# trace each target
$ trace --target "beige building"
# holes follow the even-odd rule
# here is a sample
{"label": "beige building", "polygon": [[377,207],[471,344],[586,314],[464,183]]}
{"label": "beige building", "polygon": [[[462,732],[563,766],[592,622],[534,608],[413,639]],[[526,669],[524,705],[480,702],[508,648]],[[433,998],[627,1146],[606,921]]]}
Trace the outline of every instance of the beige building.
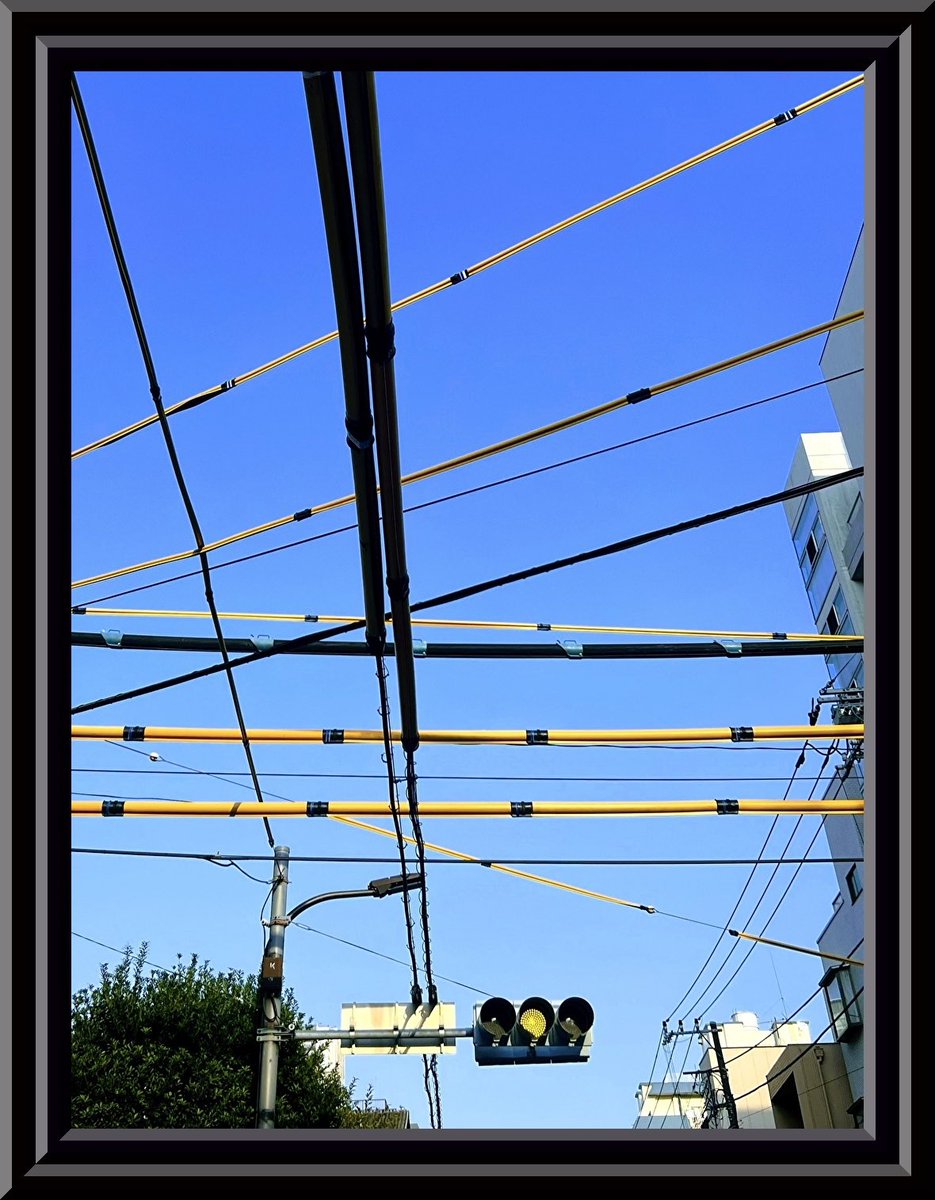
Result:
{"label": "beige building", "polygon": [[833,1129],[853,1129],[857,1123],[852,1112],[853,1100],[842,1047],[836,1043],[820,1043],[810,1046],[803,1056],[800,1049],[789,1046],[780,1056],[773,1068],[769,1088],[776,1128]]}
{"label": "beige building", "polygon": [[[774,1073],[788,1046],[796,1048],[792,1058],[812,1041],[808,1022],[773,1022],[766,1030],[760,1028],[756,1014],[751,1012],[735,1012],[729,1021],[716,1027],[727,1071],[730,1090],[735,1100],[739,1128],[771,1129],[777,1127],[767,1077]],[[724,1091],[710,1027],[702,1026],[701,1031],[706,1047],[698,1069],[698,1080],[706,1094],[704,1128],[726,1128],[729,1124]]]}

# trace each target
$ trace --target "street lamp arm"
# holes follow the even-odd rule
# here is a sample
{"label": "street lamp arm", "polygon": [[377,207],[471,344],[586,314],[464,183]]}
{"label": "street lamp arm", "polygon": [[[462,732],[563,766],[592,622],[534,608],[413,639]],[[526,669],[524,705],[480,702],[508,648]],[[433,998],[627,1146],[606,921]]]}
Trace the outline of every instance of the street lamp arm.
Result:
{"label": "street lamp arm", "polygon": [[369,897],[374,894],[368,889],[363,890],[345,891],[334,892],[318,895],[304,901],[289,912],[286,917],[287,922],[291,922],[308,909],[313,906],[326,901],[345,898]]}

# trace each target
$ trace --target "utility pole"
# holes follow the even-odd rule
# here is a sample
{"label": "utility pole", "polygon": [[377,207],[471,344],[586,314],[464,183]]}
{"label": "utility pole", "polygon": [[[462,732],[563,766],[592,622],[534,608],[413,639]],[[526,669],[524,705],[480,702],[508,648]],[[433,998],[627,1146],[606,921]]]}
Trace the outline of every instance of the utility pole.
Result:
{"label": "utility pole", "polygon": [[275,1128],[275,1111],[279,1058],[285,928],[288,923],[286,904],[288,880],[289,846],[275,846],[274,851],[274,863],[269,931],[261,966],[259,986],[260,1003],[262,1008],[262,1030],[259,1035],[260,1047],[260,1067],[257,1097],[256,1128]]}
{"label": "utility pole", "polygon": [[717,1023],[711,1022],[708,1027],[711,1033],[714,1051],[717,1059],[722,1090],[730,1128],[739,1128],[736,1106],[730,1086],[727,1068],[720,1042]]}

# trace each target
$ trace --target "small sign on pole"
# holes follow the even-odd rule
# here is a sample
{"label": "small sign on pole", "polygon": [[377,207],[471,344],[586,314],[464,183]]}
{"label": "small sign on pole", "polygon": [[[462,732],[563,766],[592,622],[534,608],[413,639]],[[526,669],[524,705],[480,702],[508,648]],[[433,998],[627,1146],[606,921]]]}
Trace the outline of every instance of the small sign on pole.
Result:
{"label": "small sign on pole", "polygon": [[455,1005],[451,1003],[425,1004],[382,1003],[372,1004],[350,1003],[341,1006],[341,1030],[347,1032],[340,1039],[341,1054],[435,1054],[454,1053],[457,1047]]}

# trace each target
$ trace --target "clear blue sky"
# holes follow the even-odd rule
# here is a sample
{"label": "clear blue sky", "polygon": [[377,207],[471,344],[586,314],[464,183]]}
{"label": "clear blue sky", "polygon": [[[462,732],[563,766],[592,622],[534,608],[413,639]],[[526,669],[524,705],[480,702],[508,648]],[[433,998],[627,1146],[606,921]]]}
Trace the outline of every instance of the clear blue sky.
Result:
{"label": "clear blue sky", "polygon": [[[397,316],[397,368],[402,469],[411,471],[788,335],[832,317],[863,218],[863,88],[609,210]],[[336,319],[302,78],[295,74],[155,73],[82,74],[79,81],[167,405],[246,371],[334,328]],[[835,73],[463,73],[377,75],[393,298],[403,297],[846,80]],[[462,1025],[484,994],[589,997],[596,1012],[592,1060],[585,1067],[479,1069],[467,1042],[439,1062],[445,1128],[630,1128],[638,1083],[647,1079],[661,1026],[710,952],[717,930],[568,894],[472,866],[434,865],[428,871],[433,968]],[[782,489],[799,433],[837,427],[823,386],[751,411],[409,515],[406,530],[413,601]],[[579,662],[418,662],[419,721],[423,728],[605,728],[801,724],[827,675],[822,660]],[[487,594],[431,614],[450,618],[801,632],[814,628],[781,507]],[[208,541],[353,491],[336,342],[172,420],[176,448]],[[421,775],[627,777],[625,782],[421,781],[420,800],[781,798],[797,755],[791,748],[422,748],[416,758]],[[264,942],[258,915],[269,887],[203,861],[73,855],[73,931],[115,947],[149,945],[149,959],[166,967],[194,952],[217,968],[256,971]],[[76,126],[73,179],[73,446],[80,446],[153,412],[147,382]],[[190,548],[192,538],[157,425],[74,463],[73,579]],[[772,817],[642,819],[424,822],[426,840],[486,858],[755,858]],[[817,381],[821,338],[405,491],[411,505]],[[324,904],[307,915],[317,930],[403,960],[401,965],[298,928],[287,933],[284,976],[315,1021],[338,1025],[342,1001],[406,1001],[410,984],[400,900]],[[237,678],[248,727],[375,728],[379,722],[374,666],[364,659],[282,657],[241,669]],[[221,611],[359,613],[362,605],[356,538],[348,533],[215,572],[215,596]],[[713,924],[726,921],[750,868],[564,866],[529,870]],[[377,746],[256,746],[259,771],[317,773],[315,778],[264,778],[268,791],[290,799],[386,799]],[[259,855],[268,849],[259,820],[74,820],[74,846]],[[75,794],[226,800],[248,796],[230,783],[176,773],[127,748],[98,743],[74,747]],[[753,1009],[764,1022],[794,1010],[818,985],[820,960],[760,946],[704,1020]],[[222,675],[79,716],[80,723],[234,727],[229,690]],[[208,663],[206,655],[74,651],[75,704]],[[768,930],[769,936],[813,947],[836,890],[831,866],[804,866]],[[278,819],[272,832],[297,855],[393,857],[391,840],[328,823]],[[420,1058],[348,1058],[347,1075],[429,1125]],[[289,903],[394,872],[392,862],[294,865]],[[141,746],[201,772],[244,772],[239,745]],[[125,607],[205,609],[197,576],[110,602]],[[75,628],[211,635],[208,621],[84,616]],[[213,555],[215,562],[349,523],[347,508]],[[749,914],[772,868],[760,870],[733,924],[758,933],[793,871],[783,866],[755,917]],[[117,954],[73,938],[73,987],[88,986]],[[698,1006],[693,1000],[734,943],[726,940],[678,1016],[701,1015],[742,957],[739,949]],[[74,592],[78,604],[192,568],[189,563]],[[292,637],[305,627],[231,620],[229,634]],[[818,824],[803,821],[788,853],[804,853]],[[794,825],[783,817],[766,853],[777,857]],[[805,1012],[816,1035],[828,1020],[819,1002]],[[555,634],[508,633],[505,640],[554,640]],[[324,772],[373,774],[365,779],[317,778]],[[242,864],[268,880],[266,863]],[[498,636],[457,631],[458,641]]]}

